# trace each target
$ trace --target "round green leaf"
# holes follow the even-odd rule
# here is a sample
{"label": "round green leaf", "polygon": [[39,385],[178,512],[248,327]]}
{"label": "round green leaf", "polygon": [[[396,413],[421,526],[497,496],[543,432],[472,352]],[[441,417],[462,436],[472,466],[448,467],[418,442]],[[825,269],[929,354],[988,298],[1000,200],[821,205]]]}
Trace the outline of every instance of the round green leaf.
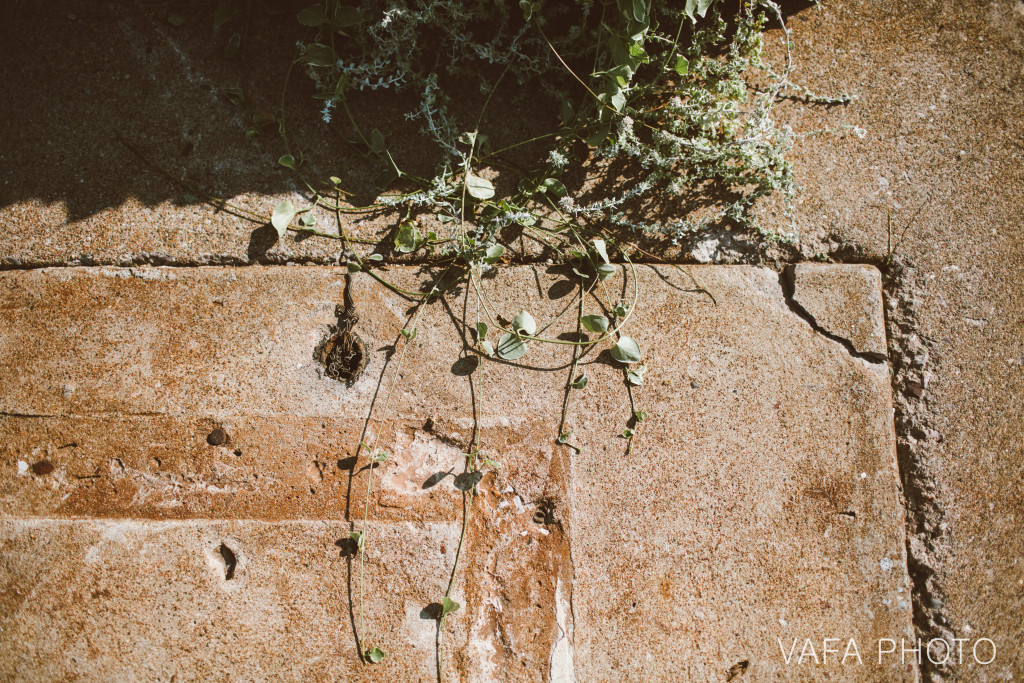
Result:
{"label": "round green leaf", "polygon": [[384,134],[378,129],[374,129],[371,133],[370,140],[370,147],[373,152],[377,154],[383,154],[386,149],[386,142]]}
{"label": "round green leaf", "polygon": [[642,385],[644,374],[646,370],[646,365],[641,365],[631,370],[627,374],[627,380],[630,384],[638,386]]}
{"label": "round green leaf", "polygon": [[357,24],[361,22],[361,15],[358,7],[342,6],[337,9],[333,25],[340,29],[349,27]]}
{"label": "round green leaf", "polygon": [[605,263],[601,263],[596,268],[599,279],[603,281],[615,274],[616,270],[615,266],[611,264]]}
{"label": "round green leaf", "polygon": [[491,182],[485,179],[470,173],[466,178],[466,190],[471,196],[477,199],[484,200],[492,198],[495,194],[495,190]]}
{"label": "round green leaf", "polygon": [[594,333],[603,333],[607,331],[609,324],[608,318],[602,315],[583,315],[580,320],[583,327],[587,330]]}
{"label": "round green leaf", "polygon": [[642,356],[638,345],[631,337],[623,336],[610,351],[612,358],[619,362],[627,364],[635,363],[640,361]]}
{"label": "round green leaf", "polygon": [[286,200],[279,203],[275,208],[271,222],[273,226],[277,231],[280,237],[284,236],[289,225],[297,213],[295,208],[291,201]]}
{"label": "round green leaf", "polygon": [[442,598],[442,616],[452,612],[456,611],[460,609],[461,605],[447,597]]}
{"label": "round green leaf", "polygon": [[278,161],[280,165],[284,166],[293,170],[297,169],[296,168],[296,163],[294,158],[291,154],[287,154],[281,156]]}
{"label": "round green leaf", "polygon": [[602,239],[594,239],[593,244],[595,249],[605,264],[609,264],[609,259],[606,247],[605,241]]}
{"label": "round green leaf", "polygon": [[327,22],[327,18],[324,11],[324,7],[320,4],[315,4],[303,9],[298,15],[298,22],[306,26],[317,27]]}
{"label": "round green leaf", "polygon": [[305,55],[306,61],[309,65],[321,67],[334,66],[336,59],[333,51],[329,46],[317,43],[314,43],[307,46]]}
{"label": "round green leaf", "polygon": [[517,360],[526,354],[526,346],[524,341],[516,335],[511,333],[505,333],[499,340],[498,346],[496,352],[499,357],[506,360]]}
{"label": "round green leaf", "polygon": [[395,250],[400,253],[412,253],[418,246],[420,238],[415,222],[411,221],[404,221],[400,226],[394,241],[395,245]]}
{"label": "round green leaf", "polygon": [[567,190],[562,182],[554,178],[548,178],[541,182],[538,189],[542,192],[549,192],[559,197],[563,197],[567,195]]}
{"label": "round green leaf", "polygon": [[504,253],[505,249],[501,244],[495,244],[488,248],[483,262],[490,263],[494,263],[498,261]]}
{"label": "round green leaf", "polygon": [[373,647],[365,653],[365,659],[369,662],[376,664],[381,662],[385,658],[385,653],[378,647]]}
{"label": "round green leaf", "polygon": [[521,335],[532,336],[536,332],[537,326],[535,320],[527,311],[523,310],[516,314],[512,321],[512,329],[517,333]]}

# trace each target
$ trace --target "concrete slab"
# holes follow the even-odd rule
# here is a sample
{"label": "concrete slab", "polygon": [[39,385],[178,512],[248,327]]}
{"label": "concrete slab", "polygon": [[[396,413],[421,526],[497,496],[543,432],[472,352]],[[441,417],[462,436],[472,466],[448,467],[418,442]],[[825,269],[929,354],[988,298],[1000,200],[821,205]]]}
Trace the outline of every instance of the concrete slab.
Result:
{"label": "concrete slab", "polygon": [[884,317],[882,313],[882,281],[879,269],[869,266],[800,263],[791,268],[792,298],[825,332],[849,343],[855,352],[877,359],[884,359],[887,353]]}
{"label": "concrete slab", "polygon": [[[791,308],[777,273],[753,267],[700,267],[691,272],[715,294],[717,305],[676,268],[640,267],[636,280],[641,296],[627,328],[643,350],[648,371],[632,397],[650,418],[634,426],[623,371],[602,348],[579,359],[590,384],[570,397],[566,423],[577,450],[556,444],[572,347],[532,343],[519,366],[465,354],[461,317],[475,309],[464,285],[423,310],[394,394],[393,419],[369,424],[393,458],[379,469],[369,508],[384,540],[368,556],[383,564],[374,581],[391,580],[391,558],[400,555],[401,573],[375,604],[387,650],[401,654],[400,667],[373,674],[389,681],[428,677],[433,658],[418,651],[420,632],[403,626],[410,604],[438,599],[449,569],[463,500],[446,471],[459,472],[472,430],[473,400],[480,416],[482,453],[503,465],[484,477],[472,514],[461,579],[464,610],[455,614],[447,662],[465,680],[679,680],[718,680],[747,670],[758,679],[915,680],[916,666],[876,657],[877,640],[913,638],[888,367],[854,355]],[[346,281],[340,268],[74,268],[0,273],[0,360],[13,371],[0,378],[0,510],[8,529],[3,559],[12,587],[29,581],[41,593],[73,590],[90,575],[79,568],[107,524],[128,524],[144,538],[167,533],[180,540],[139,544],[102,562],[111,576],[132,577],[151,561],[162,567],[185,566],[212,529],[256,529],[269,539],[292,538],[241,545],[264,611],[297,604],[288,592],[268,595],[267,581],[291,573],[273,548],[283,543],[294,558],[319,557],[360,520],[368,469],[350,461],[370,405],[382,406],[398,370],[391,348],[414,308],[361,274],[351,278],[360,336],[368,351],[365,372],[350,385],[327,377],[315,354],[334,324]],[[542,325],[568,310],[544,335],[574,335],[576,302],[561,270],[521,267],[484,281],[497,316],[528,309]],[[32,632],[46,632],[54,619],[80,620],[88,609],[71,600],[41,606],[18,599],[0,619],[23,635],[15,655],[0,658],[4,672],[29,665]],[[212,666],[299,666],[251,645],[218,649],[228,636],[218,630],[193,635]],[[141,623],[174,630],[156,593],[138,594],[130,612],[100,612],[111,624]],[[859,664],[814,663],[805,653],[808,639],[821,659],[823,638],[856,639]],[[319,647],[355,650],[344,610],[312,629]],[[294,585],[313,603],[334,604],[341,581],[306,582],[304,567]],[[408,268],[380,272],[404,289],[418,291],[431,275]],[[606,281],[607,295],[631,300],[635,280],[620,275]],[[100,652],[121,651],[117,629],[90,631]],[[254,620],[252,642],[278,643],[275,622]],[[159,665],[175,642],[160,640],[135,663]],[[350,674],[353,653],[342,664],[309,674],[314,679]],[[199,610],[222,604],[204,594],[191,598]],[[49,647],[53,653],[75,652],[69,636]],[[39,555],[52,569],[42,573],[24,558]],[[631,452],[621,432],[637,429]],[[599,312],[599,303],[587,298],[585,312]]]}
{"label": "concrete slab", "polygon": [[[361,666],[356,653],[349,602],[359,566],[345,550],[350,525],[334,522],[173,522],[4,519],[0,524],[0,582],[5,586],[0,603],[0,625],[4,639],[0,667],[7,680],[291,680],[434,680],[435,622],[420,611],[445,591],[445,566],[451,564],[459,530],[457,525],[374,525],[377,552],[366,562],[368,630],[388,649],[389,656],[374,670]],[[465,629],[455,623],[451,641],[464,648]]]}

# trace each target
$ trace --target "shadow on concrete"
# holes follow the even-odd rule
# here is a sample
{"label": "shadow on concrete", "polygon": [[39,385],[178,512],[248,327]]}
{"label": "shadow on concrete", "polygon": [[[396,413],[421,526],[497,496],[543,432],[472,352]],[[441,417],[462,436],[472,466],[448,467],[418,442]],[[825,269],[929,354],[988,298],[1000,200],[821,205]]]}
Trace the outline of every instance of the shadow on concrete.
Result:
{"label": "shadow on concrete", "polygon": [[[247,139],[256,115],[280,113],[283,86],[298,40],[312,41],[315,34],[294,19],[309,0],[286,3],[253,2],[250,9],[214,30],[215,3],[173,2],[86,2],[82,0],[47,3],[13,0],[0,6],[0,74],[7,94],[0,101],[0,208],[24,200],[64,203],[71,222],[132,199],[146,206],[164,202],[191,203],[186,183],[226,199],[247,193],[271,194],[302,189],[294,174],[276,162],[287,151],[272,124]],[[305,158],[304,168],[310,177],[338,176],[358,200],[371,200],[380,190],[373,182],[382,162],[357,142],[342,110],[336,109],[330,126],[323,121],[311,78],[301,66],[291,76],[284,112],[292,154]],[[401,169],[429,177],[439,159],[419,135],[420,123],[407,121],[405,115],[418,101],[419,93],[392,95],[350,95],[352,114],[367,131],[378,128],[388,134],[388,148]],[[557,107],[526,89],[509,88],[497,94],[484,121],[495,144],[513,144],[556,122]],[[451,105],[452,112],[471,129],[484,97],[477,88],[450,88],[467,96]],[[250,257],[265,254],[270,233],[260,228],[250,244]],[[533,166],[527,147],[513,161]],[[233,56],[226,56],[236,35],[239,45]]]}

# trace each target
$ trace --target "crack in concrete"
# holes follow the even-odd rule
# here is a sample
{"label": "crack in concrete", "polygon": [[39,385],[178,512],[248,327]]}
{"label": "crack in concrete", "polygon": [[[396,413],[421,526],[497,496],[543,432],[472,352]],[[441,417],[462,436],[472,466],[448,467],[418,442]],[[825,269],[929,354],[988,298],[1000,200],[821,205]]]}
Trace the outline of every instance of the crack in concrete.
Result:
{"label": "crack in concrete", "polygon": [[805,309],[795,298],[794,266],[790,265],[779,272],[779,281],[782,291],[784,300],[789,309],[807,323],[817,333],[824,337],[841,345],[848,353],[852,357],[877,365],[885,364],[888,360],[885,355],[868,352],[859,352],[849,339],[835,334],[823,328],[817,321],[814,316]]}

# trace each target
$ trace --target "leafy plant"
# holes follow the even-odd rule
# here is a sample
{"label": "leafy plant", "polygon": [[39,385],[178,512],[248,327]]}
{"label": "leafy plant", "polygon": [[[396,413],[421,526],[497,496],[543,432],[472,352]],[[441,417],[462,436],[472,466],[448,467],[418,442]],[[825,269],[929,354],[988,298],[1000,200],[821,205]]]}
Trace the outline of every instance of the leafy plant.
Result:
{"label": "leafy plant", "polygon": [[[358,550],[358,641],[365,643],[364,570],[374,470],[389,461],[376,442],[387,432],[392,400],[410,344],[419,342],[417,325],[425,305],[447,294],[447,281],[467,283],[475,315],[465,320],[466,356],[515,364],[539,344],[569,345],[573,355],[555,443],[572,449],[569,407],[591,381],[577,366],[587,349],[606,349],[619,367],[630,408],[621,433],[629,455],[648,416],[633,399],[648,370],[639,342],[623,333],[641,298],[632,259],[653,256],[637,242],[652,237],[669,246],[719,224],[753,232],[768,240],[792,240],[796,234],[793,169],[785,156],[801,135],[775,122],[772,109],[783,96],[832,105],[851,101],[849,96],[820,96],[791,81],[790,34],[775,0],[689,0],[677,4],[647,0],[577,0],[565,3],[503,0],[369,1],[350,5],[324,0],[300,10],[295,20],[307,30],[285,81],[280,114],[255,114],[247,138],[276,126],[285,148],[277,163],[295,174],[309,194],[305,209],[284,200],[274,208],[270,222],[282,238],[288,230],[342,240],[347,271],[362,273],[418,305],[412,319],[396,336],[399,358],[369,443],[360,442],[356,454],[368,458],[362,527],[350,535]],[[523,308],[508,321],[502,314],[520,306],[491,300],[485,277],[506,260],[505,229],[514,229],[550,259],[568,267],[575,296],[576,337],[548,336],[545,331],[573,308],[542,324]],[[378,192],[371,205],[357,206],[336,174],[319,180],[300,150],[291,149],[284,115],[294,70],[305,70],[314,83],[322,121],[377,166],[373,180]],[[405,169],[407,151],[360,112],[355,93],[403,92],[411,104],[406,115],[437,155],[434,171],[426,178]],[[487,106],[501,89],[529,89],[550,102],[551,124],[539,134],[496,149],[482,124]],[[443,679],[445,621],[461,607],[452,597],[477,486],[497,461],[481,453],[478,406],[474,403],[474,430],[465,454],[465,468],[452,483],[466,501],[462,530],[438,622],[438,674]],[[401,289],[387,279],[387,262],[418,258],[443,270],[426,293]],[[343,215],[391,210],[401,217],[389,242],[349,237]],[[782,202],[791,224],[778,234],[760,224],[759,211],[772,196]],[[772,21],[782,27],[782,63],[773,66],[766,58],[764,29]],[[455,114],[452,91],[481,93],[474,120]],[[316,208],[335,213],[337,234],[314,229]],[[238,14],[227,0],[218,5],[214,26],[228,25]],[[605,283],[620,272],[631,288],[614,297]],[[512,163],[507,155],[528,148],[534,151],[532,164]],[[361,653],[365,662],[380,663],[385,652],[375,646]],[[208,202],[246,213],[204,192]],[[228,92],[231,100],[244,105],[244,92]],[[585,313],[586,301],[599,308]]]}

